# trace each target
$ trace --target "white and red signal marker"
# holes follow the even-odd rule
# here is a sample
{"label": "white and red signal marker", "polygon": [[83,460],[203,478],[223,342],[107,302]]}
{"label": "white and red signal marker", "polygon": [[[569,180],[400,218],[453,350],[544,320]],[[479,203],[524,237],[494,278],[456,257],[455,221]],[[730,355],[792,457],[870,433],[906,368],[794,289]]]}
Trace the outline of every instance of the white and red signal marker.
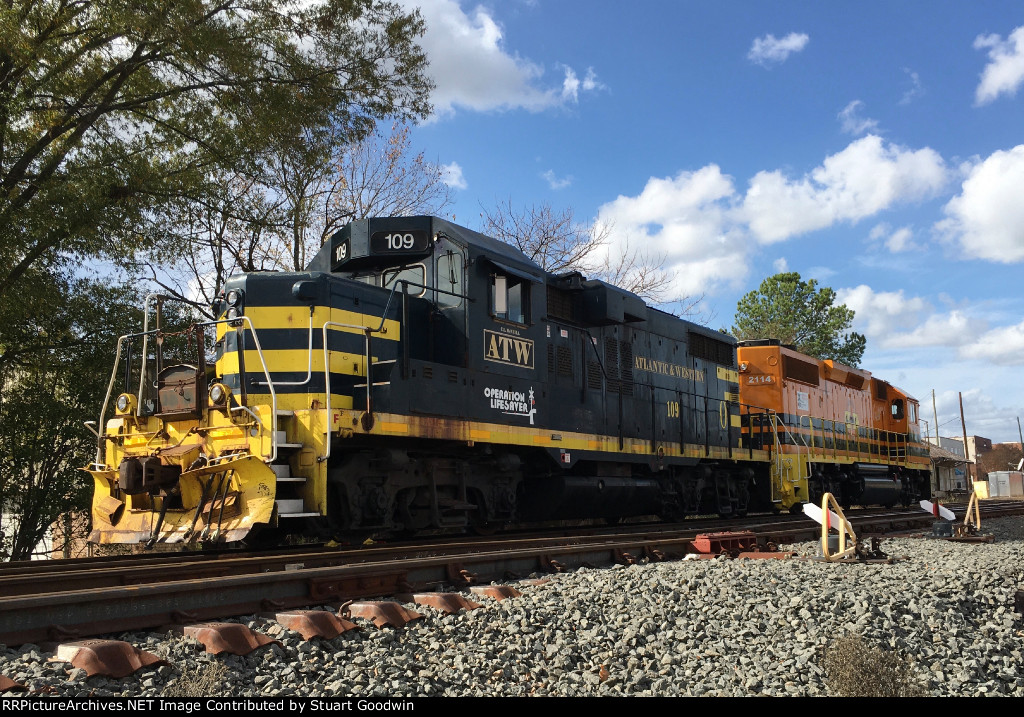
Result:
{"label": "white and red signal marker", "polygon": [[933,514],[936,518],[940,517],[950,521],[955,521],[956,519],[955,514],[950,510],[942,505],[925,500],[921,500],[920,505],[922,509]]}
{"label": "white and red signal marker", "polygon": [[804,503],[802,507],[805,515],[820,524],[825,524],[827,529],[831,530],[833,528],[838,529],[846,522],[834,512],[830,510],[826,513],[817,505],[813,503]]}

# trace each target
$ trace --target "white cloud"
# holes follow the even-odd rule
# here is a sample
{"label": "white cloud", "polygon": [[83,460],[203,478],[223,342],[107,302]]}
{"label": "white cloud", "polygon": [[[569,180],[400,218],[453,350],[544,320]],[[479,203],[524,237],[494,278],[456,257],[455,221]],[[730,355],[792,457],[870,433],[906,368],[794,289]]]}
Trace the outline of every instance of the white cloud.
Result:
{"label": "white cloud", "polygon": [[813,279],[820,284],[826,284],[830,278],[837,273],[833,268],[819,265],[810,267],[805,272],[805,279]]}
{"label": "white cloud", "polygon": [[988,49],[989,62],[983,70],[980,83],[976,89],[976,105],[984,105],[994,100],[1001,94],[1014,95],[1024,80],[1024,25],[1013,30],[1005,41],[998,34],[980,35],[974,41],[974,49]]}
{"label": "white cloud", "polygon": [[963,347],[961,351],[962,355],[968,358],[983,359],[999,365],[1019,365],[1024,364],[1024,320],[1020,323],[1012,326],[995,328],[984,333],[973,342]]}
{"label": "white cloud", "polygon": [[606,250],[621,252],[640,248],[650,256],[664,257],[663,266],[670,271],[685,268],[676,272],[676,282],[672,290],[682,295],[697,295],[722,282],[741,280],[745,274],[747,247],[736,227],[729,225],[723,203],[735,195],[732,179],[723,174],[717,165],[708,165],[694,172],[681,172],[673,178],[651,178],[639,195],[633,197],[621,196],[599,208],[598,223],[613,227],[613,238]]}
{"label": "white cloud", "polygon": [[[786,178],[780,171],[760,172],[751,180],[746,195],[738,196],[732,179],[713,163],[695,171],[683,171],[673,178],[651,178],[638,196],[620,196],[600,207],[597,221],[614,226],[620,252],[627,241],[633,246],[638,242],[653,255],[665,257],[664,267],[675,271],[687,288],[673,287],[679,293],[705,293],[724,283],[736,284],[748,274],[748,262],[757,245],[774,243],[842,221],[856,221],[901,202],[928,197],[946,185],[948,172],[941,157],[931,149],[911,150],[882,142],[878,137],[870,134],[824,160],[823,164],[798,181]],[[885,228],[885,238],[890,251],[904,251],[915,247],[909,227],[890,232]],[[831,269],[820,267],[810,269],[822,280],[828,278]],[[784,260],[776,260],[775,268],[788,266]]]}
{"label": "white cloud", "polygon": [[912,328],[918,324],[923,313],[931,308],[923,299],[917,297],[907,298],[902,290],[894,292],[875,292],[868,286],[863,284],[851,289],[845,288],[836,290],[836,304],[844,304],[855,312],[855,323],[857,330],[863,332],[870,340],[881,339],[897,331]]}
{"label": "white cloud", "polygon": [[985,326],[984,322],[975,320],[957,309],[947,314],[933,314],[927,317],[923,323],[906,333],[888,335],[881,338],[882,345],[887,348],[959,347],[964,348],[979,335]]}
{"label": "white cloud", "polygon": [[914,233],[911,227],[905,226],[894,229],[887,223],[883,222],[875,226],[869,233],[869,239],[873,241],[881,241],[890,252],[899,253],[924,249],[923,246],[913,241]]}
{"label": "white cloud", "polygon": [[800,234],[827,227],[838,221],[856,221],[874,214],[899,202],[927,198],[941,189],[947,182],[947,170],[941,157],[932,149],[911,150],[891,144],[886,146],[877,135],[869,135],[852,143],[842,151],[826,158],[822,165],[800,180],[790,180],[779,171],[760,171],[751,181],[739,213],[762,243],[773,243]]}
{"label": "white cloud", "polygon": [[935,312],[933,306],[921,297],[906,297],[903,291],[876,291],[863,284],[853,288],[845,288],[836,290],[836,303],[845,305],[855,311],[854,328],[866,336],[869,346],[874,345],[886,350],[900,350],[943,347],[957,349],[957,355],[964,358],[982,356],[974,347],[994,336],[991,342],[994,346],[999,342],[999,329],[989,331],[987,322],[962,309],[956,308],[946,312]]}
{"label": "white cloud", "polygon": [[854,100],[847,105],[838,115],[841,125],[842,131],[856,136],[877,130],[878,124],[876,120],[864,117],[860,114],[865,104],[859,100]]}
{"label": "white cloud", "polygon": [[[1019,440],[1016,420],[1020,409],[1000,406],[991,396],[997,396],[1000,404],[1011,399],[995,385],[990,384],[984,388],[975,387],[962,391],[953,390],[935,391],[940,435],[962,440],[964,428],[961,422],[961,412],[965,419],[967,434],[987,437],[996,442],[1015,442]],[[930,385],[934,386],[949,385],[959,386],[963,383],[962,376],[980,369],[981,365],[961,363],[955,366],[943,366]],[[922,401],[922,412],[929,424],[931,433],[935,435],[935,428],[931,424],[933,415],[929,391],[922,391],[920,397]]]}
{"label": "white cloud", "polygon": [[947,203],[944,208],[947,218],[937,223],[936,228],[950,240],[958,241],[964,253],[968,256],[1006,263],[1024,261],[1024,203],[1021,192],[1024,182],[1024,145],[1019,145],[1008,151],[997,151],[984,160],[970,167],[962,186],[962,192]]}
{"label": "white cloud", "polygon": [[573,178],[570,174],[562,178],[557,178],[553,170],[546,170],[541,176],[548,182],[550,189],[557,190],[565,188],[571,185]]}
{"label": "white cloud", "polygon": [[457,162],[453,162],[442,166],[442,180],[446,185],[455,189],[466,189],[468,185],[464,178],[461,166]]}
{"label": "white cloud", "polygon": [[887,239],[885,243],[887,248],[894,253],[907,251],[918,247],[913,241],[913,231],[908,227],[901,227],[893,232]]}
{"label": "white cloud", "polygon": [[408,9],[419,9],[426,23],[426,31],[421,42],[429,61],[428,71],[436,86],[430,98],[438,115],[450,114],[458,108],[480,111],[507,110],[517,108],[537,112],[566,102],[565,87],[544,87],[539,84],[544,71],[541,66],[508,51],[503,45],[503,31],[488,9],[478,5],[470,14],[465,13],[456,0],[399,0]]}
{"label": "white cloud", "polygon": [[576,74],[573,69],[569,67],[565,67],[565,76],[563,81],[562,98],[568,100],[575,102],[578,100],[578,94],[580,82]]}
{"label": "white cloud", "polygon": [[788,262],[783,256],[773,262],[772,266],[775,273],[785,273],[789,271]]}
{"label": "white cloud", "polygon": [[807,34],[792,32],[779,40],[771,34],[755,39],[747,56],[751,61],[766,67],[773,63],[780,63],[785,61],[791,53],[798,52],[804,49],[810,39]]}
{"label": "white cloud", "polygon": [[921,357],[920,349],[937,349],[945,352],[929,357],[928,365],[934,366],[945,360],[976,361],[983,373],[985,365],[1024,365],[1024,321],[1013,325],[992,327],[980,313],[980,307],[957,308],[936,312],[931,304],[920,297],[907,297],[902,290],[894,292],[875,291],[865,284],[836,290],[836,303],[845,305],[855,311],[854,328],[866,335],[869,347]]}
{"label": "white cloud", "polygon": [[[1019,442],[1018,426],[1016,420],[1019,416],[1019,407],[1008,407],[1000,406],[985,389],[973,388],[959,393],[948,392],[951,411],[940,413],[940,417],[952,413],[953,421],[942,430],[946,435],[961,436],[964,429],[960,421],[959,404],[962,398],[967,434],[991,437],[995,442]],[[1006,394],[996,393],[1001,403],[1007,400]]]}
{"label": "white cloud", "polygon": [[582,82],[571,67],[565,66],[564,68],[565,76],[563,82],[561,95],[563,100],[576,103],[581,89],[586,92],[590,92],[606,88],[603,84],[599,82],[593,68],[588,68],[587,73]]}
{"label": "white cloud", "polygon": [[925,91],[919,77],[918,73],[907,68],[902,68],[911,80],[911,88],[905,91],[899,102],[900,105],[906,105],[923,95]]}

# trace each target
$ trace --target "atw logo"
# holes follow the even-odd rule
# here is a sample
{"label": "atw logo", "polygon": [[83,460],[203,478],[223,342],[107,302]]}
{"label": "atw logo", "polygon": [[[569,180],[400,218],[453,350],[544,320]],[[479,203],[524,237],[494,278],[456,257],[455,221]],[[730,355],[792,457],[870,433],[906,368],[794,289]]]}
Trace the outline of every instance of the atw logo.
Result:
{"label": "atw logo", "polygon": [[531,369],[534,368],[534,341],[527,339],[514,337],[484,329],[485,348],[485,359],[488,360]]}

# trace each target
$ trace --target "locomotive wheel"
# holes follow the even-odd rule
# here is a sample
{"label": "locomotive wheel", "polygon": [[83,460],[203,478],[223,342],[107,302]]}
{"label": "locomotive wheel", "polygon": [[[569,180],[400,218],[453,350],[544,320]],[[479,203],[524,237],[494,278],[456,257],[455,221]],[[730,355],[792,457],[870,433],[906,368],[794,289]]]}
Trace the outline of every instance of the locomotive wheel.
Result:
{"label": "locomotive wheel", "polygon": [[470,525],[471,532],[482,537],[489,537],[494,535],[502,530],[504,526],[500,523],[485,521],[471,520]]}

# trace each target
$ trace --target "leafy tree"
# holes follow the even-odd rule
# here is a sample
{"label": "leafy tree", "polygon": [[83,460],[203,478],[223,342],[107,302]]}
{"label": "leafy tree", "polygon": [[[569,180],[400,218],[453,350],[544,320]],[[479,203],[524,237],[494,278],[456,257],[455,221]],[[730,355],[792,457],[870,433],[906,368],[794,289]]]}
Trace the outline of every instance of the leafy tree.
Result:
{"label": "leafy tree", "polygon": [[356,140],[371,129],[376,118],[387,116],[423,117],[429,112],[425,55],[416,43],[424,28],[419,15],[382,0],[154,0],[6,0],[0,8],[0,292],[16,292],[30,268],[62,269],[87,256],[125,257],[156,232],[163,207],[175,199],[218,196],[218,170],[251,174],[263,149],[293,143],[318,151],[338,134]]}
{"label": "leafy tree", "polygon": [[[63,297],[63,312],[44,312],[32,320],[32,327],[45,347],[26,342],[25,353],[8,352],[0,370],[0,501],[4,515],[0,529],[0,559],[27,560],[50,526],[59,516],[88,507],[91,496],[91,480],[79,469],[96,454],[96,438],[82,422],[97,419],[110,375],[116,337],[138,326],[137,298],[129,289],[87,279],[62,281],[56,291]],[[30,305],[14,321],[26,328],[30,322],[26,318],[35,306]],[[32,294],[30,304],[34,304],[39,294]]]}
{"label": "leafy tree", "polygon": [[816,280],[803,281],[797,272],[775,274],[765,279],[757,290],[749,292],[739,301],[731,333],[741,340],[768,338],[778,339],[781,343],[795,346],[797,350],[820,359],[830,359],[857,368],[865,349],[866,339],[862,334],[850,331],[855,312],[844,305],[834,306],[835,291],[828,287],[817,288]]}
{"label": "leafy tree", "polygon": [[[252,232],[287,226],[291,209],[275,196],[245,194],[248,186],[264,183],[275,155],[295,168],[328,161],[334,145],[359,140],[383,117],[420,118],[429,114],[426,58],[417,41],[425,28],[418,14],[386,0],[6,0],[0,4],[0,447],[0,503],[18,524],[2,526],[10,554],[22,556],[51,518],[54,506],[75,504],[83,475],[72,469],[90,459],[92,438],[81,422],[97,414],[118,333],[126,333],[113,315],[128,312],[128,297],[88,267],[131,267],[142,251],[174,255],[206,227],[216,227],[219,209],[242,196],[229,218]],[[265,260],[255,247],[246,259],[251,266]]]}

